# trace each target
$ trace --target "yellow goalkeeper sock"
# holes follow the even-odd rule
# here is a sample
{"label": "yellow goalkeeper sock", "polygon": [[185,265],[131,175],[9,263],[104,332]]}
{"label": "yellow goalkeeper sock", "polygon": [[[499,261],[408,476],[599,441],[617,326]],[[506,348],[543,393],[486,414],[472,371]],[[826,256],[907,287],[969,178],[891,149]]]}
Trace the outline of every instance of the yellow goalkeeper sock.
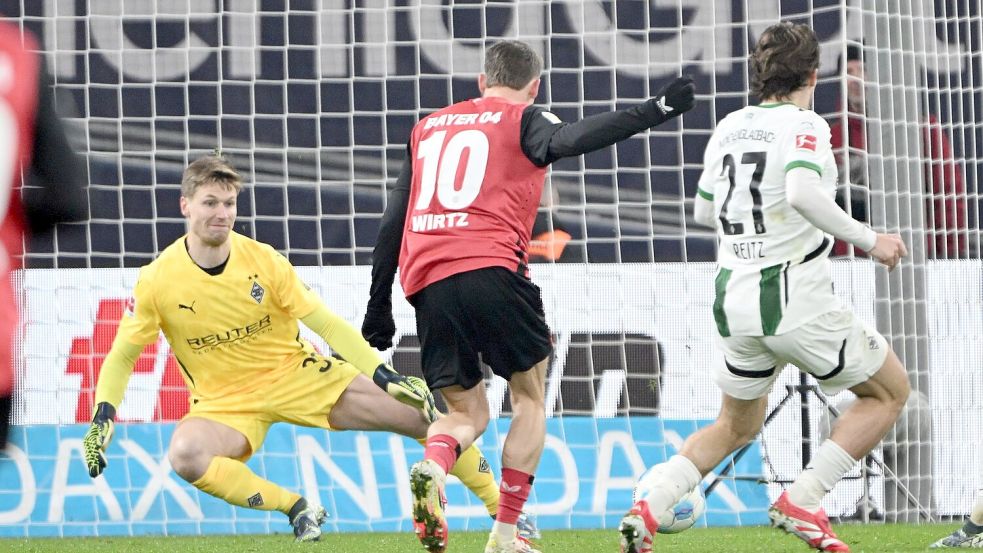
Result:
{"label": "yellow goalkeeper sock", "polygon": [[290,510],[301,497],[267,480],[261,478],[254,473],[242,462],[227,457],[214,457],[204,475],[192,484],[197,488],[209,494],[222,499],[233,505],[268,511],[276,510],[289,515]]}
{"label": "yellow goalkeeper sock", "polygon": [[476,445],[472,444],[468,449],[462,452],[450,473],[456,477],[484,503],[489,514],[494,517],[497,513],[499,501],[499,488],[495,478],[490,469],[488,462]]}

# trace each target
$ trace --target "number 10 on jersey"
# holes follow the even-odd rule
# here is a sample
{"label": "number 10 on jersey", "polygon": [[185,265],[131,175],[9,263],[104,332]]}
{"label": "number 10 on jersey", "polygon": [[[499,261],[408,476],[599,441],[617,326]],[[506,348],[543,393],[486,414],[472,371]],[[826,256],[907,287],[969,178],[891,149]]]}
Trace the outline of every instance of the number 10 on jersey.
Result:
{"label": "number 10 on jersey", "polygon": [[[489,146],[488,138],[483,131],[471,129],[458,132],[445,142],[448,131],[438,131],[418,144],[416,157],[423,162],[420,190],[415,206],[415,210],[425,210],[430,207],[436,192],[437,199],[444,208],[450,210],[459,210],[467,208],[477,197],[484,179],[488,160]],[[458,185],[457,178],[464,152],[468,153],[465,166]]]}

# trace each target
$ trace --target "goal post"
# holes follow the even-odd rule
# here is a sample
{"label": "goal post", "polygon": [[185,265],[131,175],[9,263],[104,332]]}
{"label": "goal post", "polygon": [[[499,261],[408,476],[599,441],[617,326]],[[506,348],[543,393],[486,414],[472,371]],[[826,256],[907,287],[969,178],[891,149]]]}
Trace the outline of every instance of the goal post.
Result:
{"label": "goal post", "polygon": [[926,51],[925,17],[934,17],[934,13],[924,14],[925,2],[912,2],[891,11],[887,2],[864,0],[861,14],[864,33],[865,66],[870,92],[865,95],[868,118],[867,128],[871,224],[878,230],[901,233],[910,253],[906,262],[893,272],[880,271],[877,275],[877,327],[889,340],[908,372],[912,387],[911,400],[905,410],[912,409],[909,433],[885,441],[883,451],[889,467],[898,477],[885,479],[885,514],[891,521],[910,521],[932,516],[932,456],[923,454],[931,451],[931,425],[922,425],[918,419],[928,415],[928,411],[916,407],[930,396],[927,325],[925,300],[926,232],[925,200],[929,197],[923,164],[925,148],[924,131],[926,84],[920,70],[925,64],[918,53]]}

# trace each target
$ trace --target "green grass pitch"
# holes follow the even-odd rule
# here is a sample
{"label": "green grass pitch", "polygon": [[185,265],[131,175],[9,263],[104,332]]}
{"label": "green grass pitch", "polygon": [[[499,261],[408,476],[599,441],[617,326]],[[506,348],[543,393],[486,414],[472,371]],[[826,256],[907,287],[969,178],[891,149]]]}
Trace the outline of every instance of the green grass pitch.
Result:
{"label": "green grass pitch", "polygon": [[[267,553],[309,551],[329,551],[335,553],[387,552],[400,553],[422,552],[413,534],[350,533],[346,534],[325,534],[318,544],[294,544],[290,535],[109,538],[64,538],[0,539],[0,552],[69,553],[149,552],[172,553],[195,552],[246,552]],[[672,536],[658,535],[654,551],[688,553],[713,552],[807,552],[812,551],[796,538],[767,527],[695,529]],[[918,525],[840,524],[835,527],[840,537],[850,545],[853,552],[881,553],[926,551],[929,544],[959,527],[959,523]],[[544,537],[537,542],[543,553],[605,553],[618,551],[618,536],[615,530],[544,531]],[[482,532],[458,532],[451,534],[448,553],[482,552],[487,533]]]}

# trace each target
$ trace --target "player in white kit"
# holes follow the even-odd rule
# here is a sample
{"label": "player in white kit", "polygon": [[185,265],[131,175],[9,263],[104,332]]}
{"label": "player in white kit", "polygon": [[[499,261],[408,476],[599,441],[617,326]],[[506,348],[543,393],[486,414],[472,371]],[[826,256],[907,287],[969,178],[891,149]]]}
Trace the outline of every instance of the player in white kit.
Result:
{"label": "player in white kit", "polygon": [[654,515],[666,511],[732,452],[756,437],[763,423],[770,389],[788,362],[815,377],[827,395],[850,389],[859,399],[840,416],[829,438],[819,448],[809,465],[768,510],[772,523],[822,551],[850,551],[831,529],[820,502],[833,485],[881,440],[898,416],[909,393],[909,382],[902,364],[881,335],[842,306],[833,293],[828,256],[833,236],[855,245],[891,269],[908,253],[898,235],[878,234],[841,210],[833,201],[837,169],[831,149],[829,124],[809,109],[816,82],[819,54],[818,38],[808,26],[782,23],[769,27],[761,36],[750,61],[753,70],[752,91],[762,103],[733,112],[719,123],[707,146],[694,209],[696,222],[717,228],[719,246],[713,315],[723,361],[713,368],[714,380],[724,393],[718,420],[690,436],[677,454],[664,463],[658,480],[623,519],[620,527],[622,552],[649,552],[657,524]]}

